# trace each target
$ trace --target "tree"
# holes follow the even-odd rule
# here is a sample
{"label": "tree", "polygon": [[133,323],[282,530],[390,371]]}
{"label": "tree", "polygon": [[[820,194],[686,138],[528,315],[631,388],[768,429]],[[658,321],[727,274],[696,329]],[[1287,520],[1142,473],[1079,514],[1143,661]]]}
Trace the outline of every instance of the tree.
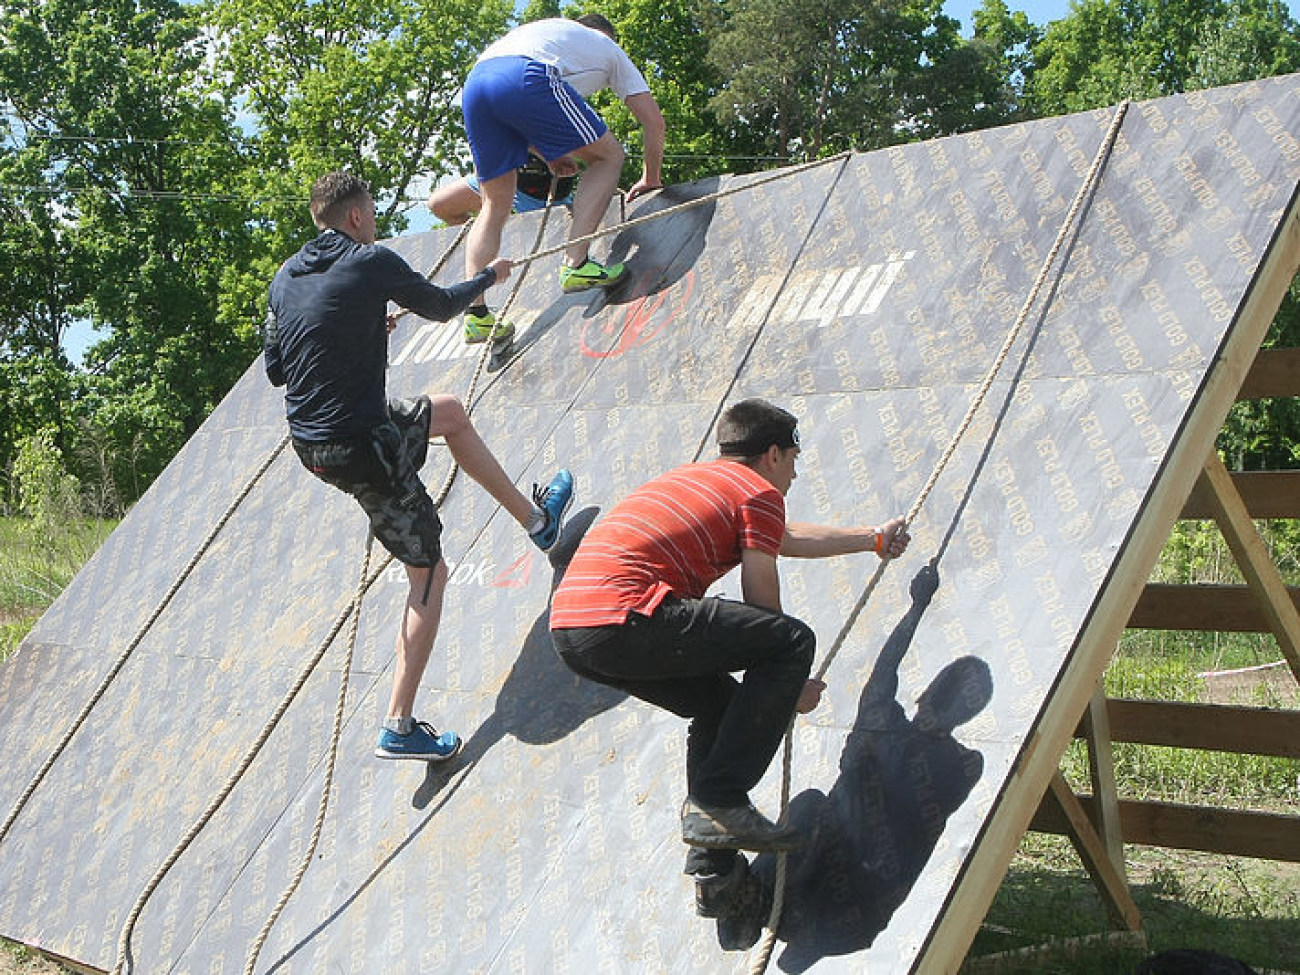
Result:
{"label": "tree", "polygon": [[277,225],[300,232],[309,226],[303,205],[309,185],[321,172],[346,168],[368,180],[378,203],[381,234],[404,229],[403,209],[419,177],[435,178],[463,166],[465,144],[460,110],[455,101],[464,78],[481,48],[504,31],[511,8],[507,0],[350,0],[327,4],[308,0],[225,0],[211,3],[205,15],[219,38],[216,77],[227,100],[241,106],[257,155],[256,173],[263,194],[280,202],[264,214]]}
{"label": "tree", "polygon": [[[54,425],[63,453],[84,423],[98,424],[122,446],[142,444],[139,477],[121,493],[134,498],[200,423],[254,354],[251,331],[220,315],[215,282],[249,253],[247,223],[241,202],[225,196],[231,175],[242,167],[227,107],[197,91],[197,71],[206,53],[193,10],[171,0],[118,0],[89,7],[75,0],[7,4],[1,17],[0,83],[10,138],[4,154],[4,176],[23,179],[29,195],[17,202],[29,223],[23,274],[29,285],[19,300],[28,325],[5,344],[12,370],[29,375],[65,374],[64,389],[71,396],[52,407],[28,397],[25,405],[52,411],[17,427]],[[107,337],[90,353],[91,374],[75,377],[57,345],[69,322],[80,316],[97,324]]]}
{"label": "tree", "polygon": [[1041,115],[1068,113],[1116,104],[1126,98],[1149,98],[1179,93],[1210,85],[1270,76],[1300,67],[1296,52],[1297,28],[1283,4],[1275,0],[1076,0],[1068,17],[1052,23],[1034,50],[1034,71],[1027,93],[1034,110]]}
{"label": "tree", "polygon": [[1300,32],[1285,5],[1277,0],[1244,0],[1228,7],[1221,18],[1203,25],[1198,33],[1188,76],[1189,90],[1219,86],[1292,72],[1300,68]]}
{"label": "tree", "polygon": [[748,141],[776,155],[794,154],[811,157],[846,148],[869,149],[1008,121],[1015,109],[1006,57],[1015,38],[992,34],[968,43],[959,36],[960,23],[943,15],[940,0],[739,0],[710,7],[709,62],[725,81],[711,101],[712,111],[738,141]]}

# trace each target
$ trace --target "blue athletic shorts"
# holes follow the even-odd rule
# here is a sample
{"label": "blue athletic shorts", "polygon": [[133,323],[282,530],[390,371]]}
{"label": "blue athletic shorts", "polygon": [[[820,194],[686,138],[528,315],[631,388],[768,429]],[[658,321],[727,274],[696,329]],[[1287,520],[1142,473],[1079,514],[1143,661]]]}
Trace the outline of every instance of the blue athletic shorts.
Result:
{"label": "blue athletic shorts", "polygon": [[462,95],[462,109],[478,180],[488,181],[526,164],[530,145],[549,162],[595,142],[607,131],[607,127],[579,94],[559,76],[557,68],[525,57],[499,57],[476,63],[466,80]]}

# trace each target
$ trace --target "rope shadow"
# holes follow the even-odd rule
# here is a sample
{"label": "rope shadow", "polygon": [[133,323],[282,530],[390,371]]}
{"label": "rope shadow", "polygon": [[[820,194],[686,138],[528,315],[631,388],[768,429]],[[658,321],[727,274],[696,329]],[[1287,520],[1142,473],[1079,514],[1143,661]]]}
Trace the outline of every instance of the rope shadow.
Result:
{"label": "rope shadow", "polygon": [[[784,972],[803,972],[825,956],[849,954],[869,947],[911,892],[950,817],[963,803],[983,774],[983,755],[956,742],[953,731],[979,714],[992,700],[993,675],[986,661],[965,655],[943,667],[918,699],[915,717],[909,721],[897,700],[897,671],[939,583],[938,570],[1006,420],[1097,192],[1095,182],[1081,195],[1078,219],[1063,243],[1060,259],[991,429],[936,553],[911,581],[912,604],[888,638],[860,699],[859,711],[840,758],[840,776],[827,795],[811,788],[792,799],[787,812],[789,821],[809,837],[804,847],[787,856],[784,906],[774,934],[787,945],[777,962]],[[752,914],[718,920],[718,941],[725,950],[747,949],[757,942],[774,903],[778,858],[764,853],[752,864],[747,900],[762,907],[761,921]],[[861,600],[845,625],[851,628],[862,605]]]}
{"label": "rope shadow", "polygon": [[[590,718],[616,705],[627,696],[622,692],[581,680],[566,668],[555,653],[549,636],[549,608],[538,617],[524,642],[520,655],[497,698],[496,708],[467,741],[460,757],[448,763],[429,764],[423,781],[412,797],[412,807],[428,811],[417,825],[328,916],[266,969],[268,974],[280,970],[334,924],[420,836],[459,789],[463,788],[480,761],[507,733],[528,744],[541,744],[561,740]],[[584,535],[601,511],[592,505],[569,517],[560,538],[547,556],[553,570],[551,593],[557,587]]]}
{"label": "rope shadow", "polygon": [[446,779],[456,778],[455,784],[443,797],[440,803],[428,812],[420,822],[366,877],[330,914],[267,968],[267,975],[279,971],[334,924],[416,840],[434,820],[439,812],[471,776],[475,763],[471,762],[460,765]]}

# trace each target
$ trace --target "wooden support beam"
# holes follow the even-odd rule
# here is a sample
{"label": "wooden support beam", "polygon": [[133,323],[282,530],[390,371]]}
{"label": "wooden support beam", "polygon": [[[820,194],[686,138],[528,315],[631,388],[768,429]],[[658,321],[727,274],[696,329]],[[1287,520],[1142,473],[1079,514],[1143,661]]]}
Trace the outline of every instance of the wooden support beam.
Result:
{"label": "wooden support beam", "polygon": [[[1234,487],[1244,503],[1250,518],[1267,519],[1300,518],[1300,470],[1232,472],[1230,476]],[[1201,477],[1189,497],[1180,515],[1181,519],[1211,519],[1215,517],[1211,486]]]}
{"label": "wooden support beam", "polygon": [[1300,396],[1300,348],[1260,349],[1236,396],[1239,401],[1266,398],[1293,397]]}
{"label": "wooden support beam", "polygon": [[1114,759],[1107,701],[1103,685],[1099,684],[1086,712],[1083,723],[1084,737],[1088,747],[1090,774],[1094,795],[1098,798],[1096,826],[1112,865],[1121,878],[1126,879],[1126,866],[1114,768]]}
{"label": "wooden support beam", "polygon": [[[1120,699],[1108,699],[1106,703],[1111,741],[1181,748],[1300,759],[1300,711],[1210,704]],[[1078,736],[1085,736],[1081,725]]]}
{"label": "wooden support beam", "polygon": [[[1234,810],[1151,801],[1120,800],[1120,813],[1126,843],[1190,850],[1300,863],[1300,817],[1265,812]],[[1071,836],[1072,822],[1050,803],[1043,802],[1029,826],[1036,831]],[[1085,811],[1094,803],[1091,796],[1076,796]]]}
{"label": "wooden support beam", "polygon": [[1264,616],[1295,676],[1300,682],[1300,612],[1294,604],[1265,544],[1260,537],[1217,452],[1212,449],[1204,465],[1202,479],[1211,487],[1211,500],[1216,520]]}
{"label": "wooden support beam", "polygon": [[[1128,627],[1139,629],[1190,630],[1228,632],[1270,632],[1268,621],[1247,585],[1186,585],[1146,584],[1127,622]],[[1300,610],[1300,587],[1288,587],[1287,592],[1293,605]]]}
{"label": "wooden support beam", "polygon": [[1061,772],[1057,770],[1050,781],[1044,800],[1045,804],[1054,805],[1065,819],[1066,832],[1103,899],[1114,925],[1121,930],[1137,931],[1141,929],[1141,914],[1129,890],[1124,875],[1115,869],[1105,844],[1093,828],[1092,820]]}

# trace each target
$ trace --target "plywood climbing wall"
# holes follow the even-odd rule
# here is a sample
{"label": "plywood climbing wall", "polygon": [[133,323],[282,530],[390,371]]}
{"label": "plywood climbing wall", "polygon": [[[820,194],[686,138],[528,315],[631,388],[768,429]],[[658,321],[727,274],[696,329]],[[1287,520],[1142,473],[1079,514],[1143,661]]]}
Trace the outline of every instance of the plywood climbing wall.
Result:
{"label": "plywood climbing wall", "polygon": [[[561,295],[552,265],[532,267],[510,312],[520,330],[514,356],[483,374],[473,417],[512,475],[527,485],[569,465],[580,482],[570,530],[555,557],[543,557],[475,485],[458,479],[442,508],[452,575],[440,637],[417,704],[420,714],[468,739],[462,762],[441,770],[369,757],[387,691],[405,576],[390,566],[365,596],[352,668],[343,674],[340,635],[237,785],[144,907],[131,948],[137,972],[238,973],[312,831],[338,682],[349,688],[335,788],[317,855],[262,952],[258,972],[743,972],[735,931],[695,917],[678,834],[685,730],[678,719],[574,678],[555,659],[547,633],[547,598],[580,531],[639,483],[674,465],[708,456],[715,415],[736,398],[764,395],[800,415],[804,449],[788,507],[795,520],[868,525],[908,510],[936,468],[1021,311],[1114,117],[1104,110],[854,156],[746,189],[761,177],[725,177],[677,187],[628,208],[628,218],[704,202],[610,236],[595,253],[629,262],[631,282],[611,295]],[[1192,483],[1300,254],[1295,199],[1300,176],[1300,79],[1290,77],[1133,105],[1008,357],[918,513],[910,553],[888,569],[852,629],[844,625],[874,568],[873,556],[783,564],[784,604],[839,650],[823,706],[795,726],[791,815],[809,834],[791,865],[776,971],[952,971],[959,963],[1185,493]],[[281,399],[254,365],[0,671],[0,809],[11,809],[125,646],[144,635],[0,843],[0,933],[106,970],[134,899],[229,776],[357,589],[366,527],[351,501],[307,476],[290,451],[275,456],[162,613],[146,627],[180,570],[284,436]],[[393,394],[467,390],[476,362],[452,325],[405,319],[390,341]],[[455,239],[448,230],[391,242],[415,267],[432,268]],[[541,216],[514,217],[504,251],[518,257],[532,247]],[[436,446],[424,474],[436,489],[448,465]],[[776,811],[777,768],[753,798]],[[566,218],[545,228],[544,246],[563,241]],[[462,276],[459,252],[438,279]]]}

